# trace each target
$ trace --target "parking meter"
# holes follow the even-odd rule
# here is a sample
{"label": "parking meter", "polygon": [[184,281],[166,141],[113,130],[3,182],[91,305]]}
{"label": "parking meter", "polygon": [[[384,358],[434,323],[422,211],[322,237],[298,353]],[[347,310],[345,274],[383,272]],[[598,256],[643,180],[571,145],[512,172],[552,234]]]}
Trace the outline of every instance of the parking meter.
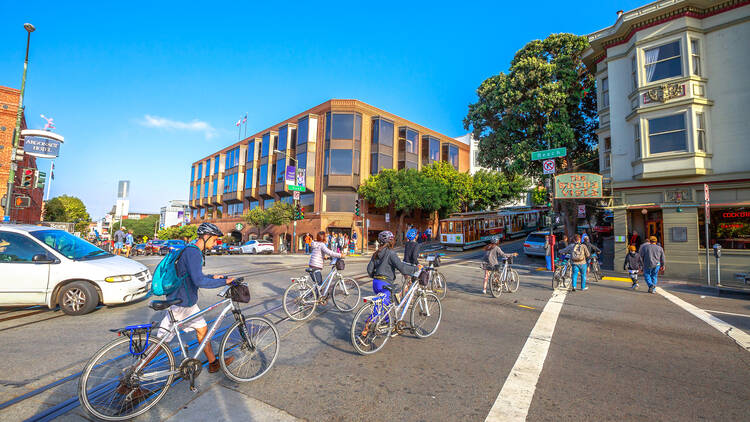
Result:
{"label": "parking meter", "polygon": [[721,253],[722,247],[719,243],[713,245],[713,249],[714,255],[717,259],[721,257]]}
{"label": "parking meter", "polygon": [[717,275],[717,286],[721,286],[721,277],[720,262],[721,252],[722,246],[717,243],[713,245],[713,247],[714,255],[716,259]]}

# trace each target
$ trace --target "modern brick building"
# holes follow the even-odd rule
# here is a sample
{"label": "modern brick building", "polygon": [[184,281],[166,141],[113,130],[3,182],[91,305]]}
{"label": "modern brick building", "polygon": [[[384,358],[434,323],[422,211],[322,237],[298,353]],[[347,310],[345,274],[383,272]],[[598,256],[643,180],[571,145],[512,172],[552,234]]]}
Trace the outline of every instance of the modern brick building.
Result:
{"label": "modern brick building", "polygon": [[[11,159],[13,136],[17,115],[20,90],[7,87],[0,86],[0,197],[6,195]],[[43,199],[43,189],[23,189],[18,186],[20,179],[20,172],[16,171],[16,185],[14,189],[14,194],[24,194],[31,197],[31,207],[22,209],[13,209],[10,215],[11,222],[34,224],[40,221]],[[25,156],[23,160],[18,163],[18,168],[31,168],[36,169],[36,158],[31,156]],[[5,209],[0,206],[0,221],[4,219]],[[26,129],[25,115],[22,119],[21,130]],[[19,146],[23,148],[23,140]]]}
{"label": "modern brick building", "polygon": [[[396,229],[396,221],[387,221],[385,210],[369,210],[365,203],[361,208],[365,219],[354,216],[357,187],[368,177],[385,168],[419,168],[434,161],[449,161],[461,172],[469,172],[469,146],[457,140],[357,100],[332,99],[283,121],[197,161],[192,164],[189,201],[192,214],[191,223],[212,222],[240,241],[257,236],[257,228],[248,227],[241,215],[254,207],[269,207],[276,201],[293,202],[293,197],[284,180],[286,165],[295,165],[306,169],[306,192],[301,194],[300,202],[304,209],[305,218],[296,224],[297,237],[296,248],[300,250],[302,234],[324,230],[357,234],[360,247],[365,225],[369,220],[368,237],[372,240],[380,230]],[[277,249],[284,235],[287,243],[291,243],[292,222],[286,227],[271,227],[260,233],[260,237],[272,238]],[[409,223],[424,227],[431,223],[426,215],[410,216]]]}

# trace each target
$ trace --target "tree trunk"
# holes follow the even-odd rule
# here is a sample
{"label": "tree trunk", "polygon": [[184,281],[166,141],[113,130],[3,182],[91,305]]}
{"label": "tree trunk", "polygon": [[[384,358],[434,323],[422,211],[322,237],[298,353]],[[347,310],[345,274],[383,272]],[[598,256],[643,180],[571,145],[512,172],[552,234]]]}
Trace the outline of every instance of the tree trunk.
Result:
{"label": "tree trunk", "polygon": [[403,228],[405,214],[406,213],[402,212],[400,213],[399,214],[399,219],[397,232],[396,237],[397,241],[397,245],[402,243],[402,238],[403,238],[402,234],[404,231],[404,226]]}

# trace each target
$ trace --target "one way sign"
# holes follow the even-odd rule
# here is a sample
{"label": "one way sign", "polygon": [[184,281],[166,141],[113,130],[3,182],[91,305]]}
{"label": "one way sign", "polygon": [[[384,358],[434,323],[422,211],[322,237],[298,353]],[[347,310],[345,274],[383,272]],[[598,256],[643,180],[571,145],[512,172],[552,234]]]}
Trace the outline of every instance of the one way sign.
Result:
{"label": "one way sign", "polygon": [[553,159],[543,160],[543,168],[544,174],[554,174],[555,172],[555,160]]}

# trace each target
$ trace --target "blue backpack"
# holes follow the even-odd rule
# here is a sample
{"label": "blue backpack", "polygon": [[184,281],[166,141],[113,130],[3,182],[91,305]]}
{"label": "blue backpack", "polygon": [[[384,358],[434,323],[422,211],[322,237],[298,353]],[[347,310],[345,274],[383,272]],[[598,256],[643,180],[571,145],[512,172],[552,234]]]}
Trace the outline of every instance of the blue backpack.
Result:
{"label": "blue backpack", "polygon": [[188,247],[196,247],[192,245],[188,245],[178,251],[173,251],[163,258],[154,271],[151,288],[151,293],[156,296],[165,296],[170,294],[177,290],[181,285],[185,285],[185,280],[188,276],[187,272],[184,276],[179,276],[177,270],[177,264],[183,253]]}

